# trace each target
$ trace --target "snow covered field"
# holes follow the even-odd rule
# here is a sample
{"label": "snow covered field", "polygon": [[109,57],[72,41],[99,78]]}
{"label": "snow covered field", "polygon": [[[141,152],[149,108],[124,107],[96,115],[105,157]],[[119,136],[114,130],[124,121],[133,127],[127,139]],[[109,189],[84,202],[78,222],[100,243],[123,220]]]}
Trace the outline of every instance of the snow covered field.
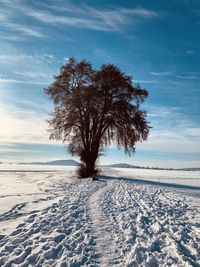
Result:
{"label": "snow covered field", "polygon": [[118,169],[104,168],[99,181],[93,182],[89,179],[81,180],[76,179],[75,168],[71,167],[6,165],[1,165],[0,178],[0,266],[94,266],[147,266],[151,267],[162,266],[200,266],[200,172],[166,171],[159,171],[135,169]]}

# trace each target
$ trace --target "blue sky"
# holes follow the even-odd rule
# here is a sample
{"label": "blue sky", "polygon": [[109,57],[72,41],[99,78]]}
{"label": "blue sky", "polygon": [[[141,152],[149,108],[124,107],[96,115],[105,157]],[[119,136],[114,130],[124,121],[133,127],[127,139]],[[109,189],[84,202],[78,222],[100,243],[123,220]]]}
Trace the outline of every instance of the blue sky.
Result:
{"label": "blue sky", "polygon": [[60,142],[53,142],[48,139],[47,125],[46,120],[51,112],[52,106],[51,102],[42,90],[51,83],[53,76],[59,73],[60,66],[73,56],[78,59],[86,58],[96,68],[105,63],[112,63],[118,65],[124,72],[133,76],[133,80],[149,91],[150,96],[142,108],[148,112],[148,119],[153,127],[147,142],[137,144],[135,154],[131,157],[125,156],[122,150],[117,150],[114,145],[105,151],[105,155],[101,159],[102,163],[126,162],[137,165],[171,167],[195,167],[200,166],[200,129],[199,125],[200,111],[199,107],[200,103],[200,0],[120,1],[105,1],[29,0],[0,0],[0,121],[1,125],[0,134],[0,161],[6,162],[15,161],[31,161],[72,158],[66,152],[65,146]]}

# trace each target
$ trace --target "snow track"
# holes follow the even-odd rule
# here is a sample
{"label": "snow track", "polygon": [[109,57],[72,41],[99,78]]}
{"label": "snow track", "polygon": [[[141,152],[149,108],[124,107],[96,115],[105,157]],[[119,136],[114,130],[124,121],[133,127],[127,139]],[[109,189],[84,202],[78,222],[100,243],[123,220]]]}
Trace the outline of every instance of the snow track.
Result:
{"label": "snow track", "polygon": [[67,195],[57,203],[53,203],[51,206],[38,213],[33,212],[31,216],[22,224],[18,225],[15,231],[11,233],[11,235],[3,237],[0,241],[0,266],[16,266],[14,265],[27,266],[89,266],[93,263],[95,255],[94,250],[93,237],[91,234],[91,228],[88,213],[85,204],[92,193],[98,189],[101,185],[101,183],[91,184],[91,181],[83,181],[83,182],[76,180],[77,181],[70,184],[63,185],[62,189]]}
{"label": "snow track", "polygon": [[148,186],[130,184],[123,181],[115,183],[115,190],[110,192],[108,190],[105,198],[110,199],[109,204],[105,209],[113,224],[113,229],[115,229],[115,237],[116,243],[121,253],[123,259],[127,259],[121,266],[171,266],[173,263],[176,266],[200,266],[200,252],[199,237],[192,230],[192,225],[189,221],[192,211],[188,205],[184,203],[182,199],[176,195],[173,197],[165,191]]}
{"label": "snow track", "polygon": [[90,200],[90,205],[91,215],[93,222],[94,233],[96,244],[96,249],[100,257],[99,266],[200,266],[200,245],[199,224],[195,225],[191,221],[192,216],[195,216],[195,211],[184,201],[183,197],[152,186],[140,185],[126,182],[122,180],[107,180],[107,186],[96,192]]}
{"label": "snow track", "polygon": [[[185,197],[159,186],[140,183],[125,179],[104,177],[99,181],[68,179],[66,183],[62,178],[57,184],[55,178],[57,173],[43,177],[43,181],[36,182],[43,190],[38,199],[31,200],[35,207],[27,212],[28,198],[24,201],[20,198],[21,202],[9,207],[7,211],[0,214],[0,222],[6,224],[15,221],[23,215],[24,220],[15,226],[15,230],[8,234],[0,231],[0,266],[18,266],[25,267],[34,266],[38,267],[43,266],[67,266],[76,267],[81,266],[98,267],[108,267],[112,266],[121,267],[152,267],[161,266],[200,267],[200,222],[194,221],[199,212],[190,205]],[[37,210],[37,205],[41,205],[41,201],[47,203]],[[26,174],[22,178],[27,180]]]}
{"label": "snow track", "polygon": [[117,266],[119,262],[118,258],[121,256],[117,254],[114,237],[112,231],[112,226],[110,220],[102,210],[102,204],[104,205],[106,203],[102,203],[102,198],[103,198],[108,190],[112,190],[113,184],[112,182],[108,183],[104,182],[105,186],[93,194],[90,199],[89,202],[90,217],[92,222],[93,233],[95,242],[95,249],[97,253],[97,262],[99,266],[106,267],[113,266]]}

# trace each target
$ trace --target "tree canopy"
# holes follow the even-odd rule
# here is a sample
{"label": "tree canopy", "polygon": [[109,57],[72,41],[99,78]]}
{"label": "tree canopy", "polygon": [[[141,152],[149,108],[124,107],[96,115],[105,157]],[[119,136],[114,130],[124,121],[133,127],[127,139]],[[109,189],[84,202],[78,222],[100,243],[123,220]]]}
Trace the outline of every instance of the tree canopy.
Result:
{"label": "tree canopy", "polygon": [[150,127],[146,119],[146,112],[140,110],[140,106],[145,100],[148,95],[147,90],[141,89],[139,85],[134,85],[131,76],[125,75],[117,66],[110,64],[102,65],[99,70],[94,70],[91,64],[85,60],[78,61],[71,57],[66,64],[61,67],[59,75],[55,76],[53,82],[45,91],[53,101],[54,107],[51,119],[49,120],[50,130],[50,138],[58,140],[60,139],[67,143],[69,152],[73,154],[78,155],[83,163],[80,173],[81,177],[88,177],[94,174],[95,162],[99,155],[100,149],[110,144],[111,141],[116,143],[118,147],[123,147],[126,153],[132,154],[135,150],[135,146],[136,142],[145,140],[147,139]]}

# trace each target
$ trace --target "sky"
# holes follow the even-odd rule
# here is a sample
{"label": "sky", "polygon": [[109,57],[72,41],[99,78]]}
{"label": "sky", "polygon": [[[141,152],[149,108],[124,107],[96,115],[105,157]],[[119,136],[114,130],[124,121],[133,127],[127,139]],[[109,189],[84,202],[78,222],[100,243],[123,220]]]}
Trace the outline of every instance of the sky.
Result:
{"label": "sky", "polygon": [[149,91],[149,97],[140,109],[146,110],[152,127],[149,137],[146,142],[136,144],[136,153],[131,157],[125,155],[123,149],[119,150],[113,144],[100,159],[100,163],[105,164],[124,162],[135,165],[161,167],[200,167],[200,71],[200,0],[138,0],[133,1],[125,0],[100,0],[75,1],[61,0],[0,0],[0,148],[0,162],[42,161],[73,158],[66,152],[66,145],[61,142],[49,140],[48,125],[46,121],[50,116],[52,108],[51,100],[44,94],[44,90],[53,80],[53,76],[58,74],[61,66],[67,62],[68,58],[73,57],[79,60],[86,59],[90,61],[94,68],[98,69],[101,64],[111,63],[117,65],[124,72],[132,76],[134,81]]}

